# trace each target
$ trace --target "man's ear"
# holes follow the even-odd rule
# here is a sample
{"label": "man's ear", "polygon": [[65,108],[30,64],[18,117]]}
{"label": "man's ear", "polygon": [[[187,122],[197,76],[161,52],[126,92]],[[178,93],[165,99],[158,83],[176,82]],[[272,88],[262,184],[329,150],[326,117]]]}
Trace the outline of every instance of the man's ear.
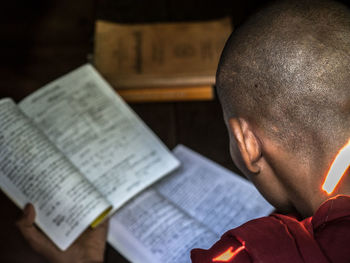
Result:
{"label": "man's ear", "polygon": [[236,140],[238,148],[240,152],[245,165],[249,171],[256,174],[260,172],[260,167],[258,162],[262,156],[262,151],[260,142],[256,135],[247,121],[243,118],[230,118],[229,121],[229,126],[231,131],[233,135]]}

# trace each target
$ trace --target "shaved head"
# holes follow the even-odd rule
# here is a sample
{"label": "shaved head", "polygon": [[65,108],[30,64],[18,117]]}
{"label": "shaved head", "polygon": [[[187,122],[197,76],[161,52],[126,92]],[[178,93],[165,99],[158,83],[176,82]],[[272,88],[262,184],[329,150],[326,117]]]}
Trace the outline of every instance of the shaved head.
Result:
{"label": "shaved head", "polygon": [[221,57],[217,73],[217,84],[218,92],[226,118],[243,117],[259,127],[294,151],[312,153],[327,150],[328,146],[350,138],[350,13],[347,7],[332,1],[320,1],[304,0],[302,1],[277,1],[253,16],[241,27],[232,34],[227,42]]}

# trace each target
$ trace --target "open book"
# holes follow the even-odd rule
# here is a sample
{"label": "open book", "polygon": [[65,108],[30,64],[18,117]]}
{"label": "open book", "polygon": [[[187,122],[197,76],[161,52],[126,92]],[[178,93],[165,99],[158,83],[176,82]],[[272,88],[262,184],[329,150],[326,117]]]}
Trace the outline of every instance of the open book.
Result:
{"label": "open book", "polygon": [[27,202],[33,203],[37,211],[36,223],[60,249],[65,250],[87,227],[96,225],[138,193],[176,168],[180,164],[152,132],[120,98],[90,65],[85,65],[49,84],[27,97],[17,105],[10,99],[0,99],[0,188],[22,209]]}
{"label": "open book", "polygon": [[183,263],[190,262],[190,250],[194,248],[201,248],[208,249],[228,230],[236,227],[252,219],[268,215],[273,211],[273,207],[265,200],[251,183],[228,170],[183,146],[179,145],[173,151],[174,155],[181,161],[181,167],[177,170],[150,187],[125,205],[110,219],[108,238],[109,243],[133,263]]}

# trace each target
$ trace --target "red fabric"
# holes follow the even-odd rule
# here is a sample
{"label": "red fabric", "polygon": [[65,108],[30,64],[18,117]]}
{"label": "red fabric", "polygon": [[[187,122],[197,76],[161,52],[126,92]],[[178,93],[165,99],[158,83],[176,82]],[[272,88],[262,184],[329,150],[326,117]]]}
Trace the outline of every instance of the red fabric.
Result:
{"label": "red fabric", "polygon": [[[276,214],[251,221],[235,229],[233,229],[225,233],[218,242],[213,245],[209,250],[195,249],[191,251],[191,258],[193,263],[225,262],[238,263],[282,263],[350,263],[350,196],[341,195],[330,199],[323,203],[313,216],[302,221],[299,221],[293,217]],[[244,246],[242,250],[227,261],[212,261],[217,258],[231,247],[237,249]]]}

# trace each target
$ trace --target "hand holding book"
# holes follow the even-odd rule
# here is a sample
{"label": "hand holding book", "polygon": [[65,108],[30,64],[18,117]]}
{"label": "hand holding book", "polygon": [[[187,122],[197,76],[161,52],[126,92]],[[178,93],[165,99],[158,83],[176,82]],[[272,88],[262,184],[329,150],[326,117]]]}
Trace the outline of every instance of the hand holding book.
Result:
{"label": "hand holding book", "polygon": [[89,229],[86,231],[64,252],[60,250],[42,233],[34,226],[35,216],[35,210],[33,205],[29,204],[25,207],[22,218],[17,221],[17,226],[24,237],[35,251],[45,257],[50,263],[88,263],[103,263],[103,256],[105,248],[108,225],[108,220],[94,229]]}
{"label": "hand holding book", "polygon": [[47,85],[24,99],[17,106],[10,98],[0,99],[0,189],[22,209],[29,202],[35,206],[37,214],[35,221],[37,225],[55,244],[60,250],[65,250],[90,226],[95,227],[108,215],[113,213],[135,195],[177,167],[179,163],[155,135],[118,96],[94,69],[91,65],[86,65]]}

